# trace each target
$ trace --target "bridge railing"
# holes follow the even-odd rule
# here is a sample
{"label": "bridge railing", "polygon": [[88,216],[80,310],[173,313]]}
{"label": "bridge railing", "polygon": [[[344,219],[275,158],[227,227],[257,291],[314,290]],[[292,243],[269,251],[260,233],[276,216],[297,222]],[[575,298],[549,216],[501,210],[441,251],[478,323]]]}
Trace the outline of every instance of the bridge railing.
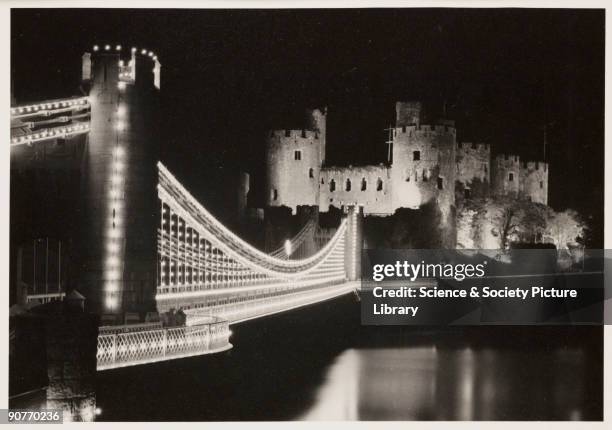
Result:
{"label": "bridge railing", "polygon": [[145,330],[149,330],[162,329],[163,327],[162,322],[153,322],[149,323],[141,323],[120,325],[99,326],[99,335],[103,335],[124,333],[141,331]]}
{"label": "bridge railing", "polygon": [[40,302],[41,304],[45,304],[54,301],[62,301],[65,297],[65,292],[57,292],[53,293],[33,294],[28,294],[26,298],[26,302],[29,303],[36,301]]}
{"label": "bridge railing", "polygon": [[102,334],[98,335],[97,360],[97,370],[103,370],[181,358],[218,352],[229,349],[233,346],[229,342],[230,331],[228,321],[214,317],[207,320],[198,325],[167,328],[122,333]]}

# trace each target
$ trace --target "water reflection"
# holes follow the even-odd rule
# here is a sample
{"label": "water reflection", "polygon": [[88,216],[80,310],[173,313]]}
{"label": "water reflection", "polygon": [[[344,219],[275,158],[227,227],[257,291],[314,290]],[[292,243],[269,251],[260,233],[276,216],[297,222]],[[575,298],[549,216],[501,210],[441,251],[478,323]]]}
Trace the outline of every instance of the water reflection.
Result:
{"label": "water reflection", "polygon": [[544,354],[534,354],[527,351],[498,351],[491,349],[474,350],[470,348],[440,349],[435,346],[370,349],[349,349],[340,354],[329,368],[326,377],[317,392],[313,406],[298,419],[305,420],[476,420],[541,419],[576,420],[583,419],[582,403],[585,389],[585,355],[582,350],[564,348]]}
{"label": "water reflection", "polygon": [[348,296],[309,307],[232,326],[234,349],[223,353],[106,371],[97,373],[96,400],[103,413],[96,418],[105,421],[208,421],[305,420],[601,420],[603,391],[603,331],[601,327],[441,327],[361,326],[358,303]]}

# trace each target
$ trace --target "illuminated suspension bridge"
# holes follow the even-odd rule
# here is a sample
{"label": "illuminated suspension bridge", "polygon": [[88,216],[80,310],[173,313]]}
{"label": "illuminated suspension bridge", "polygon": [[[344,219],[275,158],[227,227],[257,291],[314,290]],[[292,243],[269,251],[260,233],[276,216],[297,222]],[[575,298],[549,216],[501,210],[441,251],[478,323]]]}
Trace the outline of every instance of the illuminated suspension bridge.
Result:
{"label": "illuminated suspension bridge", "polygon": [[[157,166],[157,193],[160,216],[156,227],[154,218],[142,216],[151,213],[155,182],[142,167],[157,160],[150,144],[157,137],[153,126],[157,124],[155,107],[160,87],[160,62],[152,51],[133,48],[125,53],[120,45],[97,45],[82,57],[82,87],[87,96],[50,100],[11,107],[11,155],[13,160],[38,160],[38,152],[66,147],[63,143],[83,140],[88,147],[86,151],[88,186],[83,188],[87,210],[83,221],[87,271],[78,288],[86,288],[87,299],[104,315],[126,309],[138,301],[136,286],[157,278],[151,284],[158,313],[163,321],[118,325],[104,325],[98,329],[97,368],[102,370],[219,352],[229,349],[230,325],[331,299],[357,289],[360,254],[359,214],[357,208],[350,208],[333,235],[324,243],[314,241],[318,224],[312,219],[291,239],[269,254],[255,248],[229,230],[206,210],[160,162]],[[185,321],[169,323],[163,318],[179,311]]]}
{"label": "illuminated suspension bridge", "polygon": [[[103,328],[98,339],[98,370],[218,352],[231,348],[229,325],[327,300],[354,291],[357,287],[356,259],[360,258],[356,238],[357,213],[352,209],[327,244],[311,257],[297,260],[288,259],[288,255],[278,252],[273,255],[264,253],[250,245],[231,232],[209,213],[176,179],[160,162],[158,193],[161,206],[161,218],[158,233],[158,284],[156,297],[158,312],[165,312],[174,309],[182,309],[187,317],[185,326],[172,328],[123,326]],[[305,231],[315,227],[309,222],[294,238],[292,243],[298,246],[304,239]]]}

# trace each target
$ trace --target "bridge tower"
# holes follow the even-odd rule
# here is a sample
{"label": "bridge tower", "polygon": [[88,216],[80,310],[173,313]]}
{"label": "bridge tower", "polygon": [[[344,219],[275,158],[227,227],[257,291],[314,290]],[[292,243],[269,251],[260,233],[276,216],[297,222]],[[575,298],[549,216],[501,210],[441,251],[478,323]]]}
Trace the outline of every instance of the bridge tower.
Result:
{"label": "bridge tower", "polygon": [[92,310],[101,313],[142,312],[154,309],[155,303],[157,257],[156,252],[157,224],[160,209],[156,198],[158,146],[160,70],[161,66],[155,54],[147,50],[120,46],[102,45],[93,47],[93,52],[82,55],[82,86],[88,94],[91,107],[91,123],[85,165],[85,173],[82,188],[83,201],[79,242],[80,256],[78,289],[84,293]]}
{"label": "bridge tower", "polygon": [[363,206],[350,206],[346,209],[347,215],[346,246],[345,257],[345,270],[348,281],[358,281],[361,277],[361,269],[363,242]]}

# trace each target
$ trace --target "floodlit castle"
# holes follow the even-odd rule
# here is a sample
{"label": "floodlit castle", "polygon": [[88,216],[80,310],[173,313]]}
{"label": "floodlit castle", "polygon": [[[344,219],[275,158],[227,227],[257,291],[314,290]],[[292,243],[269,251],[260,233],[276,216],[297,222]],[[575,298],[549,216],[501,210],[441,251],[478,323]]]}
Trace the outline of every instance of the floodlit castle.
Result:
{"label": "floodlit castle", "polygon": [[418,208],[429,203],[437,205],[445,218],[452,216],[452,210],[457,200],[491,195],[512,197],[547,204],[548,178],[548,165],[542,162],[521,162],[517,155],[500,155],[491,160],[490,146],[486,144],[457,143],[454,120],[441,120],[429,125],[422,124],[422,104],[418,102],[396,102],[396,125],[390,130],[389,159],[387,164],[341,167],[327,165],[325,161],[326,145],[326,111],[317,109],[308,112],[307,128],[302,130],[272,130],[267,137],[267,206],[287,206],[295,213],[298,206],[317,206],[321,212],[329,211],[330,206],[340,207],[352,205],[362,206],[365,215],[390,215],[400,208]]}

